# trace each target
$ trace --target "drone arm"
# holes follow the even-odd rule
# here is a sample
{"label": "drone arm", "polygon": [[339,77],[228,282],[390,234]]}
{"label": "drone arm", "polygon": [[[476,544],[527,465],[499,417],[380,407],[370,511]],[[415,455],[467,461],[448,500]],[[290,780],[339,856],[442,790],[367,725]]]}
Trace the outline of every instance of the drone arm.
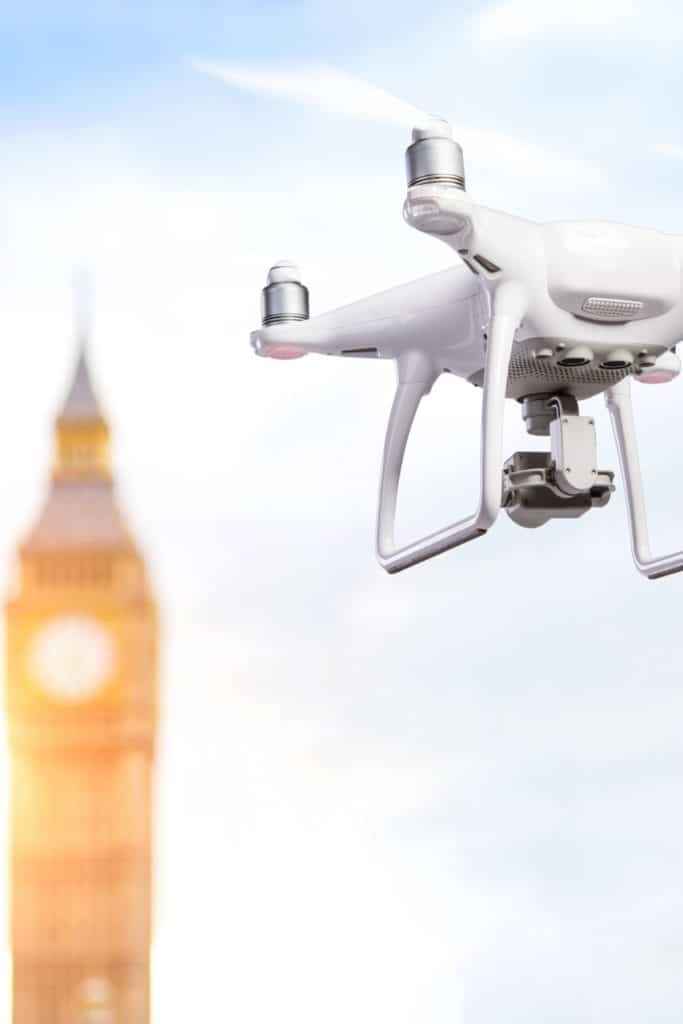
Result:
{"label": "drone arm", "polygon": [[427,336],[434,347],[448,348],[451,342],[454,326],[464,335],[463,342],[468,341],[467,329],[483,302],[480,283],[462,266],[455,266],[302,321],[275,323],[252,332],[251,343],[258,354],[278,358],[294,358],[312,352],[341,355],[384,355],[393,357],[401,351],[414,348]]}
{"label": "drone arm", "polygon": [[683,551],[660,557],[653,557],[651,553],[643,487],[638,451],[629,380],[625,380],[607,390],[606,399],[611,418],[625,490],[633,556],[636,567],[641,573],[652,580],[683,571]]}
{"label": "drone arm", "polygon": [[[474,513],[441,530],[400,548],[396,548],[394,542],[394,528],[400,473],[410,430],[421,399],[431,389],[435,376],[427,358],[419,353],[411,353],[411,360],[399,361],[399,382],[392,409],[386,437],[380,488],[377,530],[377,555],[380,563],[389,573],[395,573],[483,535],[493,524],[500,509],[504,406],[506,395],[509,362],[515,331],[521,319],[517,289],[513,285],[500,289],[494,304],[494,313],[490,322],[482,405],[481,468],[479,504]],[[505,302],[505,296],[511,296],[513,301]]]}

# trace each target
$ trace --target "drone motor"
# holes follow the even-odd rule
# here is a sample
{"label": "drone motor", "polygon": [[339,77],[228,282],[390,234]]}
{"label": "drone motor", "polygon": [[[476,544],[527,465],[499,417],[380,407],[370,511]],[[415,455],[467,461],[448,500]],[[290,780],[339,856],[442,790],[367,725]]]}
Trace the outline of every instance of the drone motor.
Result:
{"label": "drone motor", "polygon": [[280,261],[270,269],[265,287],[262,292],[262,322],[264,326],[279,324],[300,322],[309,318],[309,290],[301,283],[299,270],[295,264],[288,261]]}
{"label": "drone motor", "polygon": [[455,141],[449,124],[444,120],[434,117],[424,124],[413,129],[412,143],[406,151],[406,173],[409,187],[430,184],[451,186],[465,191],[465,173],[463,151],[460,145]]}

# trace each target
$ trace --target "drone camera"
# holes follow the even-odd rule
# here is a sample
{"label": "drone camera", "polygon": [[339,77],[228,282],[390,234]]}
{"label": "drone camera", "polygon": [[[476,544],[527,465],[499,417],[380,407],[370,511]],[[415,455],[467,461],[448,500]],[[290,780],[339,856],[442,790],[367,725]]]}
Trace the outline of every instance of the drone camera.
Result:
{"label": "drone camera", "polygon": [[445,120],[434,118],[414,128],[412,135],[412,143],[406,151],[406,166],[408,187],[430,184],[446,185],[465,191],[465,175],[463,151],[460,145],[454,140],[450,126]]}

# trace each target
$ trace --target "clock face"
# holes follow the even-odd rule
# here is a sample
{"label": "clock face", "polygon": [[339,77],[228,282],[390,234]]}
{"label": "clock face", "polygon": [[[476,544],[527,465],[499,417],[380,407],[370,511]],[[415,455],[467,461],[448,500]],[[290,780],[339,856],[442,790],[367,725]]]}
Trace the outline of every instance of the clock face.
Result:
{"label": "clock face", "polygon": [[87,978],[79,987],[76,1000],[78,1021],[84,1024],[113,1024],[114,1018],[114,988],[106,978]]}
{"label": "clock face", "polygon": [[37,632],[30,650],[30,666],[32,675],[44,691],[54,697],[68,701],[79,701],[94,696],[110,678],[115,665],[115,646],[111,634],[95,620],[87,616],[75,614],[52,619]]}

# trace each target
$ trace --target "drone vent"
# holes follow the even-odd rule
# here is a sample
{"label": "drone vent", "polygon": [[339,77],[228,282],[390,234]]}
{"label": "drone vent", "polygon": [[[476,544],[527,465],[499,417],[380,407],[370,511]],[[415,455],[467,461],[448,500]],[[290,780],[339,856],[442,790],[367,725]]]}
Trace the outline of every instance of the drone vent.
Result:
{"label": "drone vent", "polygon": [[341,356],[350,356],[370,358],[378,357],[379,353],[377,347],[362,347],[358,348],[341,350]]}
{"label": "drone vent", "polygon": [[583,313],[589,318],[601,321],[621,323],[643,316],[644,302],[637,300],[625,300],[612,298],[590,297],[585,300],[581,308]]}
{"label": "drone vent", "polygon": [[555,386],[565,384],[582,384],[606,387],[617,383],[631,372],[631,367],[610,370],[592,366],[563,367],[549,360],[537,360],[525,354],[514,354],[511,360],[509,370],[509,381],[533,379],[550,383]]}
{"label": "drone vent", "polygon": [[500,272],[501,268],[493,262],[480,254],[476,254],[474,257],[474,261],[482,267],[486,271],[491,274],[496,274]]}

